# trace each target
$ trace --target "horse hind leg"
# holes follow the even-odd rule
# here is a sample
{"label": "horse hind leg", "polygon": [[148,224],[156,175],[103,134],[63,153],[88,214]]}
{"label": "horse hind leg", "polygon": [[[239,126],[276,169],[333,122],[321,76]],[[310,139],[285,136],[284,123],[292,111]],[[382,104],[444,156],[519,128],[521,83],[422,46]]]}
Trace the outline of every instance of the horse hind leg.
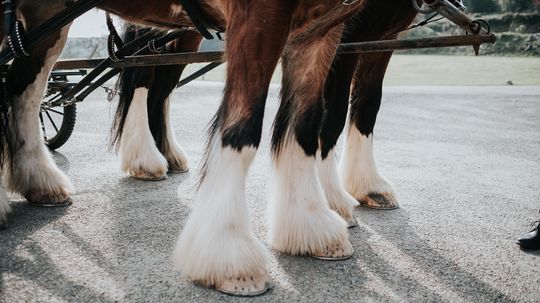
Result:
{"label": "horse hind leg", "polygon": [[321,153],[319,160],[319,174],[323,188],[331,208],[337,212],[341,217],[347,221],[349,227],[357,226],[357,222],[354,216],[354,208],[359,204],[345,189],[340,179],[338,170],[337,157],[335,148],[340,135],[343,131],[345,125],[348,110],[350,90],[350,85],[355,71],[358,55],[337,55],[334,60],[325,84],[325,102],[327,114],[322,127],[319,138]]}
{"label": "horse hind leg", "polygon": [[[227,79],[224,92],[224,98],[212,125],[203,173],[194,203],[194,207],[179,237],[174,254],[174,260],[178,269],[190,279],[215,288],[221,292],[234,295],[249,296],[259,295],[271,288],[270,278],[265,268],[268,261],[268,254],[265,248],[251,231],[245,197],[245,185],[247,173],[260,142],[262,129],[265,103],[271,78],[287,36],[291,17],[285,9],[278,9],[288,6],[288,0],[246,2],[230,1],[227,6],[228,18],[227,32],[234,33],[226,39],[227,69]],[[264,17],[248,14],[264,13]],[[252,28],[258,29],[255,33]]]}
{"label": "horse hind leg", "polygon": [[34,49],[29,57],[21,57],[14,60],[8,74],[8,92],[12,107],[9,124],[9,129],[7,139],[9,150],[6,154],[4,176],[7,188],[22,195],[31,203],[38,205],[58,206],[70,204],[71,200],[69,192],[72,186],[68,178],[56,165],[51,155],[44,145],[38,118],[42,99],[46,87],[49,74],[65,43],[68,31],[68,26],[60,31],[53,34]]}
{"label": "horse hind leg", "polygon": [[378,172],[373,153],[373,131],[381,101],[383,78],[392,53],[382,53],[380,54],[362,54],[356,72],[351,100],[349,124],[347,130],[346,145],[342,159],[340,173],[346,190],[363,205],[371,208],[382,209],[393,209],[399,207],[393,187],[388,180]]}
{"label": "horse hind leg", "polygon": [[310,255],[320,259],[337,260],[352,257],[353,249],[348,237],[347,224],[335,211],[331,210],[320,181],[317,164],[317,155],[319,151],[319,133],[324,115],[323,86],[341,34],[341,26],[330,31],[326,36],[302,45],[287,45],[282,59],[283,69],[282,102],[275,121],[272,142],[275,171],[270,209],[270,243],[276,250],[294,255],[301,254]]}
{"label": "horse hind leg", "polygon": [[[156,66],[155,75],[155,79],[152,85],[148,101],[150,130],[160,151],[167,160],[169,173],[183,173],[189,170],[187,155],[177,141],[174,134],[170,116],[170,104],[172,97],[172,92],[175,88],[186,65]],[[193,52],[197,50],[202,38],[198,32],[190,31],[186,31],[183,35],[166,48],[166,52]]]}
{"label": "horse hind leg", "polygon": [[[130,99],[129,108],[122,127],[122,133],[119,142],[119,152],[121,164],[121,169],[135,178],[143,180],[161,180],[166,179],[167,166],[167,162],[158,149],[149,128],[147,103],[149,90],[148,78],[142,77],[144,84],[137,83],[131,93],[120,97]],[[145,71],[138,69],[134,72],[137,76],[146,75]],[[153,68],[143,68],[150,71]]]}
{"label": "horse hind leg", "polygon": [[[161,180],[166,179],[167,161],[161,154],[157,147],[149,127],[149,116],[148,112],[151,90],[154,81],[155,67],[125,68],[119,77],[118,87],[120,91],[120,95],[112,129],[112,145],[117,145],[121,164],[121,170],[138,179],[145,180]],[[126,28],[124,35],[125,42],[129,42],[135,39],[141,32],[151,30],[131,25]]]}

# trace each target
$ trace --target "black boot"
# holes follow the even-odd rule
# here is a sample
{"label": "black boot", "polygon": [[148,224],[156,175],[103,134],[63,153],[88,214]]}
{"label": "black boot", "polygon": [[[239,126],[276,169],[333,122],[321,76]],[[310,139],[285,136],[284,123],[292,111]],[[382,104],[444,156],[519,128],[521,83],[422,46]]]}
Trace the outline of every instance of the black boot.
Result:
{"label": "black boot", "polygon": [[524,235],[517,240],[517,244],[519,244],[522,249],[527,250],[539,250],[540,248],[540,221],[536,221],[536,222],[532,224],[536,224],[536,226],[528,233]]}

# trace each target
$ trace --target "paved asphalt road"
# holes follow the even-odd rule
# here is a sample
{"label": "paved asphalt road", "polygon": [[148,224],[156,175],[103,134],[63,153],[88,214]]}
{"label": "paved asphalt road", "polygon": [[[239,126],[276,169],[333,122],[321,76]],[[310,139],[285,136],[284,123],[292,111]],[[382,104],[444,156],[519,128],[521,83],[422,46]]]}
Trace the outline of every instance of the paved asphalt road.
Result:
{"label": "paved asphalt road", "polygon": [[[540,253],[524,253],[515,244],[516,237],[528,229],[531,222],[539,219],[540,197],[540,87],[387,87],[376,131],[376,154],[380,170],[395,184],[401,205],[399,210],[377,211],[360,208],[355,212],[361,226],[349,231],[356,255],[351,259],[341,262],[328,262],[274,253],[269,271],[277,286],[269,293],[255,299],[237,299],[188,283],[171,268],[170,255],[173,243],[190,210],[202,152],[206,125],[217,107],[221,92],[221,84],[198,82],[176,92],[173,108],[176,136],[190,156],[193,169],[187,174],[173,175],[163,182],[145,182],[132,179],[120,172],[117,156],[106,149],[107,133],[114,110],[100,92],[79,106],[79,116],[75,132],[69,142],[55,154],[55,159],[76,185],[73,206],[63,209],[43,209],[30,206],[20,198],[10,197],[13,210],[8,228],[0,232],[0,302],[224,302],[246,301],[269,302],[540,302]],[[265,220],[267,182],[270,171],[268,133],[277,105],[278,87],[273,87],[268,101],[264,140],[250,172],[247,191],[253,225],[257,236],[264,240],[267,232]]]}

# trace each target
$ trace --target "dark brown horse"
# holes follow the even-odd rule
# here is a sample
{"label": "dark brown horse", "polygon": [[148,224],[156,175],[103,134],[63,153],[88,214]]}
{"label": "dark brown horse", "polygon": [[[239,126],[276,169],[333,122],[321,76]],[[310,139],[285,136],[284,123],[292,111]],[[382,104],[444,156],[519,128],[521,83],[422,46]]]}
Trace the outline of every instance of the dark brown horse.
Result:
{"label": "dark brown horse", "polygon": [[[354,224],[352,209],[358,199],[370,207],[392,208],[397,206],[392,188],[376,171],[372,153],[372,132],[380,102],[382,81],[391,54],[350,55],[334,59],[338,43],[396,37],[395,32],[406,27],[416,15],[410,0],[363,0],[353,1],[331,0],[200,0],[202,10],[210,21],[227,32],[226,48],[227,74],[223,100],[212,124],[201,181],[193,210],[178,240],[174,254],[175,265],[189,278],[227,293],[241,295],[258,295],[270,288],[270,279],[265,268],[268,259],[266,250],[250,230],[244,191],[247,172],[260,142],[265,103],[271,77],[280,57],[283,67],[281,105],[275,121],[272,142],[275,179],[270,211],[269,242],[274,249],[289,254],[303,254],[326,260],[348,259],[354,252],[347,235],[347,225]],[[12,104],[9,144],[12,163],[5,172],[7,189],[24,195],[28,201],[37,204],[61,205],[70,201],[70,182],[56,166],[41,141],[38,122],[39,107],[48,75],[64,44],[67,34],[67,28],[52,35],[32,51],[30,56],[18,58],[14,61],[8,75],[9,96]],[[193,26],[177,0],[105,0],[100,7],[133,22],[168,28]],[[50,0],[45,4],[38,0],[19,0],[18,12],[29,31],[64,7],[64,0]],[[343,173],[346,188],[353,196],[349,195],[339,182],[334,147],[344,126],[351,83],[353,79],[351,111]],[[343,36],[344,21],[348,19],[347,28]]]}

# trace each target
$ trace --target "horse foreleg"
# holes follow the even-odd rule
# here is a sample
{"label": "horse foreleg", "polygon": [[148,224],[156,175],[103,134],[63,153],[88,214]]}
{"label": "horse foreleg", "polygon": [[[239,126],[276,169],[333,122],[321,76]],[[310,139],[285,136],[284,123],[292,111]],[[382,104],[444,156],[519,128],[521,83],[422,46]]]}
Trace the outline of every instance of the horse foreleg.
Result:
{"label": "horse foreleg", "polygon": [[317,164],[317,155],[319,151],[319,133],[324,115],[323,86],[341,34],[341,27],[333,30],[320,39],[295,45],[287,44],[282,60],[283,68],[282,101],[274,125],[272,142],[274,157],[274,176],[270,212],[270,243],[276,250],[291,254],[307,254],[318,258],[338,260],[348,258],[352,255],[353,249],[348,237],[347,224],[335,211],[331,210],[320,181]]}
{"label": "horse foreleg", "polygon": [[226,40],[227,68],[227,78],[224,94],[224,98],[212,125],[202,177],[194,203],[194,207],[177,242],[174,258],[177,267],[189,278],[229,294],[251,296],[266,292],[270,287],[270,278],[265,268],[268,261],[267,251],[251,231],[245,197],[245,183],[248,170],[260,142],[265,103],[271,78],[287,36],[290,19],[286,11],[278,8],[285,7],[289,2],[285,0],[275,1],[227,2],[228,21],[227,32],[232,33]]}
{"label": "horse foreleg", "polygon": [[392,54],[387,52],[378,54],[365,54],[361,55],[355,76],[354,86],[351,101],[349,124],[347,130],[346,146],[341,164],[341,176],[347,191],[362,204],[368,207],[380,209],[392,209],[398,207],[395,191],[389,181],[378,172],[373,153],[373,131],[381,101],[383,80],[387,66]]}
{"label": "horse foreleg", "polygon": [[12,109],[9,121],[9,130],[7,139],[9,150],[7,157],[11,156],[10,160],[6,161],[5,179],[7,188],[22,195],[31,203],[42,205],[51,205],[55,206],[69,204],[71,200],[69,191],[72,186],[68,178],[56,165],[51,155],[44,144],[39,121],[40,107],[50,72],[56,60],[60,54],[67,38],[68,27],[54,34],[33,49],[31,56],[18,58],[14,60],[8,74],[8,93],[12,103]]}

